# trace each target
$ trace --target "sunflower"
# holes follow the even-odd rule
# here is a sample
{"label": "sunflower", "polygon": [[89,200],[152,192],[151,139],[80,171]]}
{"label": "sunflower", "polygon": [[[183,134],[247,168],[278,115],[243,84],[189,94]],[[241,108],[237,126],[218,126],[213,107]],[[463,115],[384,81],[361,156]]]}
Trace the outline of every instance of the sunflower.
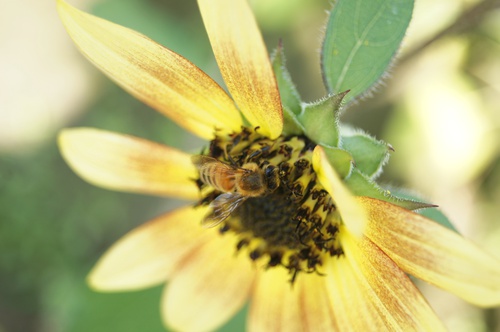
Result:
{"label": "sunflower", "polygon": [[[428,205],[395,200],[387,195],[360,195],[350,174],[337,167],[334,149],[320,142],[323,133],[315,131],[318,119],[314,115],[288,127],[272,65],[252,13],[245,0],[198,0],[199,7],[221,72],[231,97],[211,78],[186,59],[136,32],[82,12],[59,0],[58,9],[65,27],[84,55],[131,94],[166,115],[191,132],[210,141],[202,155],[194,155],[139,138],[91,128],[66,129],[59,136],[60,149],[66,161],[82,178],[96,185],[110,189],[183,198],[194,202],[152,220],[131,231],[110,248],[91,271],[88,280],[93,289],[104,291],[121,291],[141,289],[168,282],[162,297],[161,310],[165,324],[175,330],[204,331],[216,329],[250,301],[248,326],[249,331],[420,330],[439,331],[445,328],[407,274],[444,289],[476,305],[493,306],[500,304],[500,262],[454,232],[410,210]],[[337,108],[345,93],[325,98],[322,102]]]}

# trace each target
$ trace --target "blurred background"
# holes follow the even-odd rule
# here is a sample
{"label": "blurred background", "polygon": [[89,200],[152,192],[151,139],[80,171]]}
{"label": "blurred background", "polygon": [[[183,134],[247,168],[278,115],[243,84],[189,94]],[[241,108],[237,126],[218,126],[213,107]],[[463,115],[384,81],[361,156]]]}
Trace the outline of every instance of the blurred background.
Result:
{"label": "blurred background", "polygon": [[[199,149],[203,143],[128,95],[102,75],[79,54],[64,30],[52,0],[0,1],[0,332],[35,331],[163,331],[159,311],[161,287],[138,292],[105,294],[92,292],[85,284],[86,274],[106,248],[132,228],[182,203],[173,200],[107,191],[85,183],[70,171],[58,152],[56,141],[58,131],[63,127],[88,126],[135,135],[182,148]],[[384,82],[367,98],[350,107],[343,119],[390,143],[396,149],[380,181],[386,184],[415,190],[439,206],[460,232],[496,257],[500,254],[500,1],[444,0],[416,0],[414,16],[400,55]],[[217,80],[221,81],[195,1],[157,0],[73,0],[72,5],[139,31],[188,58]],[[290,72],[305,101],[312,101],[324,95],[319,66],[319,53],[322,31],[330,5],[328,0],[252,0],[252,4],[270,51],[283,39]],[[478,309],[438,289],[421,285],[432,306],[451,331],[500,331],[500,309]],[[223,332],[244,330],[244,311],[224,327]]]}

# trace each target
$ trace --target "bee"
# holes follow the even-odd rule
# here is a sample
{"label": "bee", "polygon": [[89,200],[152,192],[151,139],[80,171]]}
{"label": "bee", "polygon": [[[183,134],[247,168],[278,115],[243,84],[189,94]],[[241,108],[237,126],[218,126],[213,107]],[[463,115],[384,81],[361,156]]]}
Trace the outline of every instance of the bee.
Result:
{"label": "bee", "polygon": [[203,155],[192,156],[192,161],[199,171],[201,181],[205,184],[211,186],[222,193],[215,198],[210,204],[212,211],[207,214],[201,224],[208,228],[216,226],[229,217],[244,201],[250,197],[257,197],[265,195],[274,191],[279,185],[278,169],[272,165],[268,164],[261,168],[255,163],[247,163],[240,167],[235,166],[224,163],[214,158]]}

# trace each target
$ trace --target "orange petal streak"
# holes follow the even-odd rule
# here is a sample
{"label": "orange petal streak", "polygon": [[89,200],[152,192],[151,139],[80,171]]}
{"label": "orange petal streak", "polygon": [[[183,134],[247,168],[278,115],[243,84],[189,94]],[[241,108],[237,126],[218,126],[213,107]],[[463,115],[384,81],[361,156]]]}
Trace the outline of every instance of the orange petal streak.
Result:
{"label": "orange petal streak", "polygon": [[425,217],[389,203],[362,196],[359,200],[369,214],[369,222],[366,231],[367,236],[374,242],[405,271],[410,274],[453,293],[474,304],[481,306],[494,306],[500,304],[500,260],[489,255],[475,245],[458,234]]}
{"label": "orange petal streak", "polygon": [[358,240],[346,231],[341,233],[341,242],[347,259],[367,301],[371,301],[371,306],[377,311],[385,326],[382,330],[419,331],[442,331],[446,330],[440,321],[421,294],[409,278],[391,259],[366,237]]}
{"label": "orange petal streak", "polygon": [[197,177],[196,170],[192,163],[189,155],[181,151],[156,143],[134,137],[106,131],[89,128],[78,128],[63,130],[59,137],[59,144],[62,155],[75,172],[90,183],[109,189],[116,190],[192,199],[198,198],[198,190],[193,179]]}
{"label": "orange petal streak", "polygon": [[163,113],[191,132],[207,139],[212,138],[216,129],[225,132],[240,131],[242,122],[240,115],[232,100],[217,83],[188,60],[142,35],[134,31],[80,11],[61,0],[57,1],[60,16],[68,32],[83,54],[107,75],[130,93],[150,106]]}
{"label": "orange petal streak", "polygon": [[281,134],[283,126],[283,118],[280,97],[276,81],[265,45],[248,3],[244,0],[198,0],[199,5],[205,26],[217,61],[226,85],[241,111],[254,127],[259,126],[261,133],[271,138],[276,138]]}

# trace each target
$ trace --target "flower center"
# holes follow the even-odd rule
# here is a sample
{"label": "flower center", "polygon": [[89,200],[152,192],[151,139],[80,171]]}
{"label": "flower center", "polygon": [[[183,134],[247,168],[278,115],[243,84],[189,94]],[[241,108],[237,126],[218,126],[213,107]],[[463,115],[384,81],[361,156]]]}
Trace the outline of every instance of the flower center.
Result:
{"label": "flower center", "polygon": [[210,144],[208,154],[192,158],[200,173],[197,183],[203,197],[197,205],[209,205],[211,209],[202,223],[210,228],[219,224],[221,233],[233,232],[240,238],[236,250],[246,250],[251,260],[264,262],[266,267],[283,266],[289,270],[293,281],[298,272],[317,272],[325,257],[342,255],[342,250],[336,236],[340,219],[332,199],[320,184],[316,182],[316,175],[311,164],[312,154],[315,144],[304,136],[280,137],[275,140],[271,140],[259,134],[257,130],[244,129],[239,133],[235,133],[228,136],[217,136]]}

